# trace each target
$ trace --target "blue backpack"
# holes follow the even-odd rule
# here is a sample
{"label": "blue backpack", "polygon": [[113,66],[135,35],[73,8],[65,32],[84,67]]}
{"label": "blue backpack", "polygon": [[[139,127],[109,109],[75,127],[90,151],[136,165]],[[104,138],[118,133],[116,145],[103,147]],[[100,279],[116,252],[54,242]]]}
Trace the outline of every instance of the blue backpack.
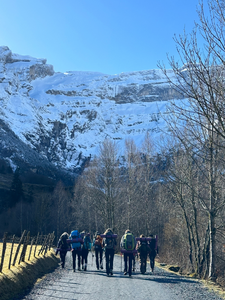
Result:
{"label": "blue backpack", "polygon": [[[70,239],[72,239],[72,240],[77,238],[81,238],[80,233],[79,234],[78,230],[73,230],[75,231],[72,231],[70,235]],[[76,250],[80,248],[81,248],[81,244],[80,242],[76,242],[71,244],[72,248]]]}

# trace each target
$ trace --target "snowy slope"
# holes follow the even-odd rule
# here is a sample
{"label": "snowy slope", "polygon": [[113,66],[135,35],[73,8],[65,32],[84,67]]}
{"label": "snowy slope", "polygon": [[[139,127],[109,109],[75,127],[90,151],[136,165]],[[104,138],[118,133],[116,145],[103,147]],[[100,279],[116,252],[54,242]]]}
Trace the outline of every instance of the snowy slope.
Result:
{"label": "snowy slope", "polygon": [[54,73],[52,65],[46,64],[46,60],[13,54],[7,47],[0,47],[0,118],[16,135],[21,141],[55,165],[73,171],[79,167],[85,157],[94,156],[99,144],[107,137],[117,141],[122,153],[125,139],[133,138],[139,146],[148,130],[153,139],[158,138],[161,129],[165,129],[165,123],[160,113],[166,113],[166,107],[169,101],[180,97],[175,91],[171,89],[161,71],[157,70],[151,70],[110,75],[94,72],[80,72]]}

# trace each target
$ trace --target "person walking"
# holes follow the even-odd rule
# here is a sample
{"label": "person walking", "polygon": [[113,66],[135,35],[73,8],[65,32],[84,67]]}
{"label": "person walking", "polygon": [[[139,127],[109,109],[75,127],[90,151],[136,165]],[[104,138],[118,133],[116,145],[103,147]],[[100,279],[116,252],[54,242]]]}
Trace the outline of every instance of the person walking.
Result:
{"label": "person walking", "polygon": [[90,237],[86,231],[84,231],[80,234],[83,234],[83,238],[82,253],[81,251],[82,257],[82,270],[86,271],[87,269],[87,262],[88,254],[91,249],[91,241]]}
{"label": "person walking", "polygon": [[[121,239],[120,246],[122,250],[123,248],[124,258],[124,275],[127,275],[127,271],[128,271],[130,278],[132,274],[132,265],[134,253],[135,248],[136,244],[136,241],[134,236],[129,229],[127,229]],[[129,259],[129,268],[127,268],[127,262]]]}
{"label": "person walking", "polygon": [[115,247],[117,244],[115,237],[113,235],[112,229],[109,228],[105,231],[104,236],[105,236],[103,240],[103,245],[105,249],[106,266],[106,270],[107,276],[112,275],[113,275],[113,264],[115,249]]}
{"label": "person walking", "polygon": [[155,258],[158,252],[157,243],[156,236],[155,239],[153,235],[150,235],[151,241],[150,239],[149,245],[149,249],[150,247],[149,251],[150,267],[152,272],[154,272],[155,260]]}
{"label": "person walking", "polygon": [[66,232],[65,232],[60,236],[57,246],[56,256],[59,251],[60,253],[61,266],[63,269],[65,265],[65,261],[66,255],[68,250],[70,250],[70,246],[67,242],[68,237],[69,239],[69,234]]}
{"label": "person walking", "polygon": [[73,230],[70,235],[69,239],[71,240],[71,247],[73,262],[73,270],[75,273],[76,265],[76,255],[78,259],[78,269],[80,272],[80,263],[81,247],[81,243],[82,239],[78,231],[79,230]]}
{"label": "person walking", "polygon": [[96,267],[98,271],[100,266],[101,269],[103,269],[103,259],[102,261],[103,255],[103,238],[101,237],[99,232],[96,232],[95,237],[95,239],[93,241],[93,245],[95,253],[96,263]]}
{"label": "person walking", "polygon": [[140,260],[140,271],[143,275],[146,271],[147,260],[147,256],[148,254],[150,249],[146,239],[144,235],[142,235],[144,234],[140,235],[140,239],[137,244],[136,247],[137,250],[139,254]]}

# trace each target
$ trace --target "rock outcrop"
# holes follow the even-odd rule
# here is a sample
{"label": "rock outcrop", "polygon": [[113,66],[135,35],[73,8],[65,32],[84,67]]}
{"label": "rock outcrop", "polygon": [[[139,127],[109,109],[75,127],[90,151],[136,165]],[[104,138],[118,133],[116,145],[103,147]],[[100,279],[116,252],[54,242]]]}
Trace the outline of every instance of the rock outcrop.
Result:
{"label": "rock outcrop", "polygon": [[[54,73],[53,66],[46,64],[46,59],[40,59],[14,54],[6,47],[0,47],[0,120],[17,138],[24,145],[21,149],[25,147],[38,155],[37,162],[42,165],[40,157],[53,166],[69,172],[78,172],[87,157],[95,154],[99,145],[106,137],[116,140],[122,154],[125,139],[133,138],[139,146],[148,131],[152,138],[158,138],[161,129],[165,127],[165,122],[161,116],[166,110],[166,106],[170,100],[178,100],[182,97],[168,85],[167,81],[160,70],[151,70],[110,75],[94,72],[80,72]],[[1,155],[16,165],[11,145],[10,151],[1,151]],[[34,154],[29,160],[30,166],[34,165]],[[20,156],[24,156],[24,161],[28,156],[25,152],[21,150]],[[171,71],[170,76],[174,76]],[[18,147],[22,146],[18,143]]]}

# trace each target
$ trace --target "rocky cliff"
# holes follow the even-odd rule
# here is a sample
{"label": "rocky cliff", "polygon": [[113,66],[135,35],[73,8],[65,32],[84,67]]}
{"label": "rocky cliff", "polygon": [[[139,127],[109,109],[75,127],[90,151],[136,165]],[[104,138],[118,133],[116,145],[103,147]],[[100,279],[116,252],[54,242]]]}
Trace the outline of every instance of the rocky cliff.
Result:
{"label": "rocky cliff", "polygon": [[[151,70],[110,75],[94,72],[79,72],[55,73],[52,66],[47,64],[45,59],[40,59],[14,54],[6,47],[0,47],[0,155],[14,165],[18,165],[18,157],[32,168],[38,165],[45,165],[48,170],[50,166],[73,173],[78,171],[85,159],[95,154],[99,144],[107,137],[117,141],[122,152],[125,139],[132,138],[140,145],[147,131],[153,139],[157,138],[161,129],[165,127],[165,123],[160,114],[164,114],[169,100],[181,98],[168,84],[167,81],[160,70]],[[13,136],[9,142],[5,136]],[[32,153],[32,158],[26,153]]]}

